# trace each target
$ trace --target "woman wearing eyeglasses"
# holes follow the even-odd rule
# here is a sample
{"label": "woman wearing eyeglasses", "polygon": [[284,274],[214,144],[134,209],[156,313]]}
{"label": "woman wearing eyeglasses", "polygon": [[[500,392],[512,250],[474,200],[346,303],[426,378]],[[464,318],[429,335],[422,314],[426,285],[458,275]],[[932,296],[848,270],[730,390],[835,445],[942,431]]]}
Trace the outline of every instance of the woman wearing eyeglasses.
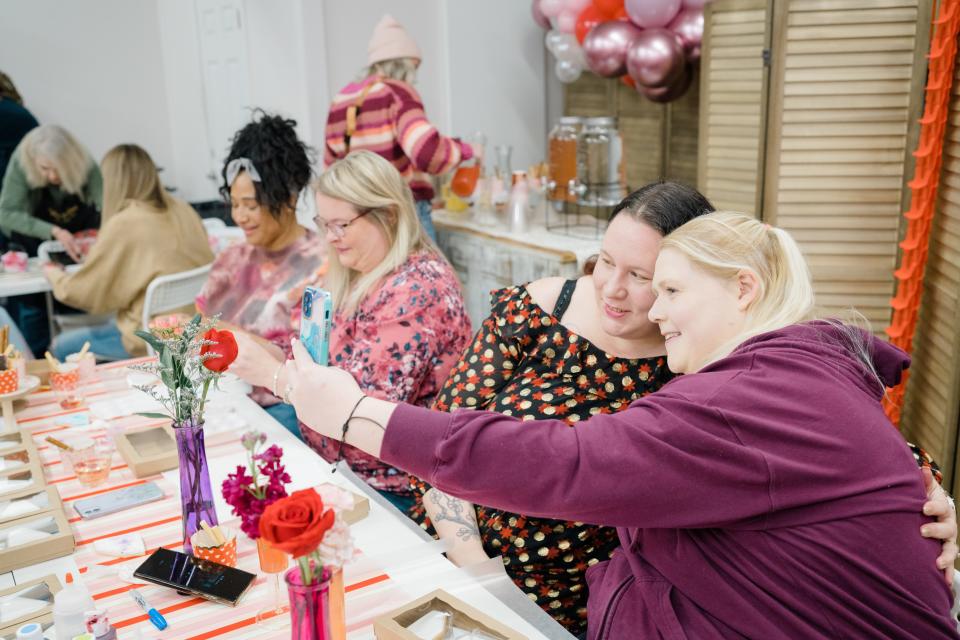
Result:
{"label": "woman wearing eyeglasses", "polygon": [[[320,235],[298,224],[295,211],[299,194],[307,187],[312,176],[310,150],[296,135],[295,121],[261,112],[237,133],[223,167],[221,193],[230,202],[232,219],[245,233],[245,242],[233,245],[218,255],[204,288],[196,299],[197,310],[204,315],[220,314],[223,323],[245,331],[278,355],[290,353],[290,340],[294,334],[290,321],[292,310],[299,305],[304,286],[318,280],[324,266],[325,248]],[[296,417],[290,406],[281,402],[266,386],[253,389],[251,397],[288,429],[298,433]]]}
{"label": "woman wearing eyeglasses", "polygon": [[[331,165],[315,182],[318,227],[329,245],[329,264],[324,286],[332,293],[334,312],[330,342],[330,363],[351,373],[366,394],[379,398],[429,407],[472,335],[456,273],[419,224],[411,191],[395,167],[376,153],[358,150]],[[406,514],[415,504],[408,475],[347,444],[341,451],[338,443],[305,430],[305,441],[330,462],[342,456],[358,475]],[[284,358],[245,336],[239,336],[239,357],[230,369],[252,384],[274,386],[282,396],[288,383],[282,375]]]}

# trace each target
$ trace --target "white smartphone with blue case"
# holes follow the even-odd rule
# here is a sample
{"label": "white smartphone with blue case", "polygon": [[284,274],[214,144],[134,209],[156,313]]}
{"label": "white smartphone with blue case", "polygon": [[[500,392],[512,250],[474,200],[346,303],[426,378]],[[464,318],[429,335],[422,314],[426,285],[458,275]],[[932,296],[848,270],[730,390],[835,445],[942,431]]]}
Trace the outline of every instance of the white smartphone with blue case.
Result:
{"label": "white smartphone with blue case", "polygon": [[329,356],[329,340],[332,318],[332,298],[328,291],[309,286],[304,289],[302,304],[302,311],[300,325],[300,340],[316,364],[327,366]]}

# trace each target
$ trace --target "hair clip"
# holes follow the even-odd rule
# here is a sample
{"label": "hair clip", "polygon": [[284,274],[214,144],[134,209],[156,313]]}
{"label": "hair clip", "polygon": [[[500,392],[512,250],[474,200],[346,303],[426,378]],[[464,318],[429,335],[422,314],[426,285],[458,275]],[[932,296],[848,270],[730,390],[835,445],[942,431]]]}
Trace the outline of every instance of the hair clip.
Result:
{"label": "hair clip", "polygon": [[245,157],[239,157],[233,159],[227,164],[225,172],[226,181],[228,186],[232,186],[241,170],[246,171],[254,182],[262,182],[261,177],[251,160]]}

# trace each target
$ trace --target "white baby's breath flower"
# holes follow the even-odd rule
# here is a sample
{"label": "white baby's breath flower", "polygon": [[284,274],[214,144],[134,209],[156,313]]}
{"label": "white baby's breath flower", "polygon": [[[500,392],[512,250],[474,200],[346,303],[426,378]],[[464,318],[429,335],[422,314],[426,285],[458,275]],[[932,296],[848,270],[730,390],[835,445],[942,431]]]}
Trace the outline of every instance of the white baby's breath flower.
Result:
{"label": "white baby's breath flower", "polygon": [[340,513],[337,513],[333,527],[325,533],[318,550],[323,565],[336,569],[342,568],[348,562],[354,558],[358,553],[354,546],[349,527],[342,517]]}
{"label": "white baby's breath flower", "polygon": [[314,488],[321,498],[325,509],[333,509],[339,514],[343,512],[350,511],[354,506],[354,499],[353,494],[346,490],[331,484],[325,484]]}

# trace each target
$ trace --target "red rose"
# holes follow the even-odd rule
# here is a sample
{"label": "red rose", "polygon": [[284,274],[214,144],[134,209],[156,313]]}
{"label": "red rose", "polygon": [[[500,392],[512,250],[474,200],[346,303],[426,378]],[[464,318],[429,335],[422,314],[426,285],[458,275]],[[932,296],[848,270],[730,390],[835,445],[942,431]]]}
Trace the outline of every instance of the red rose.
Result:
{"label": "red rose", "polygon": [[204,344],[200,351],[201,356],[208,354],[215,354],[203,360],[203,366],[209,370],[218,373],[225,372],[238,356],[238,346],[234,335],[228,330],[219,331],[210,328],[203,336],[203,340],[213,342],[217,344]]}
{"label": "red rose", "polygon": [[304,490],[299,490],[288,496],[280,499],[267,506],[260,518],[259,527],[260,536],[272,545],[296,558],[307,555],[317,549],[327,531],[334,525],[334,510],[324,510],[323,501],[313,488]]}

